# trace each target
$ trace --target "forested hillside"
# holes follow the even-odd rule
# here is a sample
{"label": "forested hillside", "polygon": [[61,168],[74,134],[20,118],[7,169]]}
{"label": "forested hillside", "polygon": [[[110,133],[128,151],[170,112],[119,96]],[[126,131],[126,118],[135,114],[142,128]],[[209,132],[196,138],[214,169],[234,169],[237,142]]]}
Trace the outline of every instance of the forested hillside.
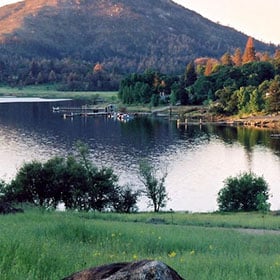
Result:
{"label": "forested hillside", "polygon": [[119,92],[119,96],[122,102],[130,104],[137,103],[149,103],[155,106],[161,103],[169,104],[196,105],[207,104],[213,113],[230,115],[239,114],[248,114],[264,112],[269,113],[278,112],[280,109],[280,50],[277,50],[272,57],[267,53],[256,52],[253,39],[250,37],[247,42],[244,52],[242,53],[241,49],[236,49],[234,53],[225,53],[219,60],[211,58],[197,59],[189,63],[186,68],[184,73],[179,76],[170,76],[151,71],[146,71],[143,75],[132,74],[126,77],[121,83]]}
{"label": "forested hillside", "polygon": [[[237,48],[243,48],[247,40],[247,36],[231,28],[214,23],[187,9],[169,0],[58,0],[27,0],[18,3],[0,8],[0,81],[13,85],[23,85],[53,82],[60,82],[62,89],[78,90],[99,89],[116,89],[119,81],[124,75],[134,72],[141,73],[148,69],[153,69],[160,72],[170,74],[180,74],[191,60],[198,57],[211,57],[218,58],[226,52],[232,52]],[[255,45],[259,51],[273,53],[276,47],[256,41]]]}

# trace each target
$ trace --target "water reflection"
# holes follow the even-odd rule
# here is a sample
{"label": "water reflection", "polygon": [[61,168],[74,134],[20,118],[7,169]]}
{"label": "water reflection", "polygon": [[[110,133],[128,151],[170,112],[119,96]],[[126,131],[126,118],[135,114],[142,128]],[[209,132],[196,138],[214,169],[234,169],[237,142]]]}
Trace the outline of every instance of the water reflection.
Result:
{"label": "water reflection", "polygon": [[[223,181],[226,177],[250,170],[264,176],[269,183],[273,195],[271,202],[274,209],[280,208],[278,179],[280,174],[279,152],[280,148],[279,139],[274,139],[270,137],[271,132],[240,127],[212,126],[208,125],[196,126],[186,126],[177,127],[176,122],[153,118],[141,118],[125,123],[102,117],[78,117],[71,119],[63,119],[60,114],[51,113],[53,104],[31,103],[33,104],[0,104],[0,177],[11,178],[22,163],[34,159],[44,160],[56,155],[66,155],[73,152],[76,140],[81,140],[87,143],[90,149],[92,160],[98,165],[112,166],[120,178],[121,184],[129,183],[137,187],[141,186],[138,176],[138,163],[141,158],[148,158],[159,170],[167,168],[168,174],[166,181],[168,192],[171,198],[167,207],[176,210],[205,211],[213,211],[217,209],[216,200],[217,193],[223,185]],[[141,201],[140,206],[141,210],[145,209],[145,202]]]}

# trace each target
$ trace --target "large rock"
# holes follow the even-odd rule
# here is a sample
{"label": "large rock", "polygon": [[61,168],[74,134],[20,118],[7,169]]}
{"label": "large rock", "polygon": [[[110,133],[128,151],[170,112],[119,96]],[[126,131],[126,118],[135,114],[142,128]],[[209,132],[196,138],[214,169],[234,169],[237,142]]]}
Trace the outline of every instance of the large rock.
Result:
{"label": "large rock", "polygon": [[79,272],[73,274],[61,280],[184,280],[177,272],[165,264],[161,262],[157,261],[145,260],[140,260],[142,261],[127,263],[115,263],[98,267],[92,268]]}

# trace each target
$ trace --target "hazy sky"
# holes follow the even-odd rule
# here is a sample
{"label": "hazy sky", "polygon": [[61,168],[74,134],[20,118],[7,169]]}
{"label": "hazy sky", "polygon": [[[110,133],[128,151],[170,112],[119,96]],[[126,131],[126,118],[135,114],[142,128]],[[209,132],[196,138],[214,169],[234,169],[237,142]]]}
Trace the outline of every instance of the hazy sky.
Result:
{"label": "hazy sky", "polygon": [[[187,8],[197,12],[203,16],[221,24],[235,28],[237,30],[267,43],[271,42],[276,44],[280,44],[280,31],[276,29],[280,28],[280,19],[279,15],[280,7],[280,0],[255,0],[253,1],[235,0],[173,0]],[[17,2],[17,0],[0,0],[0,6],[13,2]]]}

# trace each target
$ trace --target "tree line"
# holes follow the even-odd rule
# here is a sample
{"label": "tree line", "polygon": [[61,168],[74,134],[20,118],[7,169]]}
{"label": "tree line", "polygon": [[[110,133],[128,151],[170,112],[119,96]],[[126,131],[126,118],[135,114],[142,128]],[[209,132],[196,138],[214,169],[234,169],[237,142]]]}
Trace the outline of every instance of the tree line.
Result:
{"label": "tree line", "polygon": [[130,104],[135,103],[157,105],[161,103],[165,103],[187,105],[193,105],[208,104],[213,113],[232,115],[239,113],[277,112],[280,105],[280,50],[276,51],[273,57],[266,53],[257,53],[254,47],[253,39],[249,37],[243,55],[241,49],[236,49],[235,54],[225,53],[219,60],[211,58],[199,58],[189,63],[186,67],[184,74],[177,76],[170,76],[162,74],[152,70],[146,71],[142,74],[131,74],[121,81],[119,92],[119,97],[123,103]]}
{"label": "tree line", "polygon": [[48,209],[55,209],[62,203],[66,210],[91,211],[111,211],[123,213],[127,213],[137,211],[137,202],[140,196],[144,195],[148,198],[150,207],[152,205],[156,213],[165,205],[168,198],[164,184],[166,173],[161,179],[157,178],[154,168],[145,160],[141,161],[139,165],[139,175],[144,186],[144,188],[134,191],[130,185],[120,186],[118,183],[118,177],[111,168],[105,167],[97,168],[89,158],[89,152],[88,147],[84,144],[79,142],[77,145],[78,154],[65,157],[54,157],[43,163],[36,160],[28,163],[24,163],[17,173],[14,179],[9,183],[0,180],[0,205],[4,203],[29,203],[36,206]]}
{"label": "tree line", "polygon": [[[118,178],[111,168],[105,167],[97,168],[92,162],[89,157],[89,152],[88,148],[85,144],[77,142],[78,155],[71,155],[66,158],[60,157],[54,157],[48,160],[44,163],[37,161],[33,161],[29,163],[24,163],[17,173],[14,179],[8,184],[0,179],[0,213],[16,212],[20,209],[12,207],[13,204],[28,203],[46,209],[56,209],[62,203],[66,210],[87,211],[110,211],[122,213],[128,213],[137,211],[137,202],[140,196],[145,195],[148,199],[148,205],[153,207],[154,212],[159,212],[166,204],[169,199],[165,184],[165,180],[168,172],[164,172],[159,178],[157,171],[146,160],[142,160],[139,165],[139,176],[144,188],[134,191],[130,185],[122,186],[118,185]],[[234,177],[230,176],[224,182],[224,187],[218,192],[217,201],[219,210],[224,212],[231,211],[269,211],[271,205],[268,203],[269,195],[268,185],[263,177],[259,177],[255,174],[250,172],[245,172]]]}
{"label": "tree line", "polygon": [[95,63],[67,58],[61,59],[43,59],[38,58],[31,59],[20,57],[21,56],[11,58],[8,55],[0,54],[0,84],[7,85],[13,87],[23,88],[30,85],[55,85],[57,90],[66,91],[100,91],[104,90],[109,91],[114,91],[118,90],[121,74],[114,70],[105,69],[104,66],[99,63]]}

